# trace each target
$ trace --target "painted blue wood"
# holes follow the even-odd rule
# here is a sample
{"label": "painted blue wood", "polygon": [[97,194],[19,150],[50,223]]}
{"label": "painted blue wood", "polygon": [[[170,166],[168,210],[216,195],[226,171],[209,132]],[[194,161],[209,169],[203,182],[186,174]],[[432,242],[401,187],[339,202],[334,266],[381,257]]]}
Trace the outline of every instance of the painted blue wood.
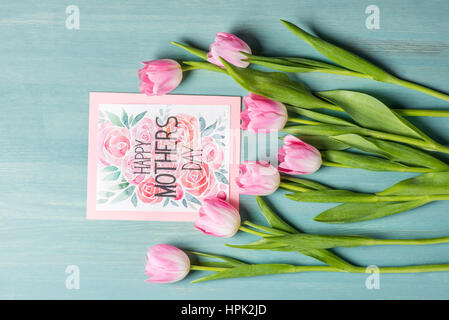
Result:
{"label": "painted blue wood", "polygon": [[[440,90],[449,91],[449,21],[447,17],[449,2],[406,0],[368,2],[352,0],[334,2],[313,0],[257,1],[118,1],[98,2],[80,0],[74,1],[40,1],[1,2],[0,7],[0,100],[1,104],[0,151],[0,299],[35,298],[87,299],[100,298],[169,299],[200,298],[331,299],[449,298],[449,273],[381,275],[379,291],[365,288],[366,274],[310,273],[217,281],[192,285],[188,282],[201,274],[195,271],[184,281],[168,285],[145,284],[144,266],[146,247],[158,243],[169,243],[184,248],[231,255],[254,262],[315,263],[312,259],[293,254],[243,251],[224,247],[223,243],[245,243],[253,238],[242,233],[226,241],[205,236],[195,231],[190,223],[128,222],[120,221],[85,221],[88,114],[88,91],[137,92],[138,81],[136,73],[141,61],[159,58],[190,58],[187,54],[169,44],[171,40],[186,41],[206,48],[218,31],[236,33],[249,43],[256,53],[322,57],[285,30],[277,19],[287,19],[366,56],[407,79],[418,81]],[[300,204],[285,200],[280,191],[268,198],[286,218],[309,233],[356,234],[383,237],[430,237],[447,235],[449,229],[448,204],[443,202],[433,203],[407,213],[369,222],[335,226],[316,223],[311,218],[333,204]],[[447,103],[414,91],[366,80],[320,74],[298,75],[313,89],[351,89],[372,93],[393,106],[416,108],[449,108]],[[449,263],[449,244],[421,247],[367,247],[335,250],[357,264],[386,266],[433,263]],[[413,174],[377,173],[351,169],[324,168],[310,177],[332,185],[363,191],[377,191]],[[223,75],[200,71],[190,74],[174,93],[195,94],[246,95],[245,91]],[[412,119],[420,127],[443,143],[449,144],[449,119]],[[365,29],[365,9],[371,3],[380,7],[380,30]],[[80,290],[67,290],[65,269],[69,264],[80,267],[81,285]],[[65,28],[66,8],[71,3],[80,8],[80,30],[69,30]],[[253,197],[242,196],[241,211],[253,220],[261,221]]]}

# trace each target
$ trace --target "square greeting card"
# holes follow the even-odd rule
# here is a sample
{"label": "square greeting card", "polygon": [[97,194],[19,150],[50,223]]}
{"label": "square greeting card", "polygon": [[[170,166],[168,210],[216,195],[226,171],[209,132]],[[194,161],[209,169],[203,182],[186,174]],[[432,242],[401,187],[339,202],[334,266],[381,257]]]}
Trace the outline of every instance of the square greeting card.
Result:
{"label": "square greeting card", "polygon": [[225,198],[238,208],[238,192],[232,182],[237,175],[240,156],[240,117],[241,97],[180,95],[170,95],[150,97],[143,94],[119,93],[96,93],[90,93],[87,205],[87,219],[182,221],[194,221],[197,217],[203,198],[214,196]]}

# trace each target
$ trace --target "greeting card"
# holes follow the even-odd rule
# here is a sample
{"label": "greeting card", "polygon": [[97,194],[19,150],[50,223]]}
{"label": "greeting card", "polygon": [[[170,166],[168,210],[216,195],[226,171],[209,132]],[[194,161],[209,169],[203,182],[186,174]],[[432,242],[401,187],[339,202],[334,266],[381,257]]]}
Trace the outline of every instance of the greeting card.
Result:
{"label": "greeting card", "polygon": [[240,155],[239,115],[241,104],[240,97],[179,95],[151,96],[140,94],[115,93],[90,93],[90,102],[87,207],[87,219],[129,220],[192,221],[196,219],[203,199],[214,196],[224,198],[238,208],[238,192],[232,182],[237,175]]}

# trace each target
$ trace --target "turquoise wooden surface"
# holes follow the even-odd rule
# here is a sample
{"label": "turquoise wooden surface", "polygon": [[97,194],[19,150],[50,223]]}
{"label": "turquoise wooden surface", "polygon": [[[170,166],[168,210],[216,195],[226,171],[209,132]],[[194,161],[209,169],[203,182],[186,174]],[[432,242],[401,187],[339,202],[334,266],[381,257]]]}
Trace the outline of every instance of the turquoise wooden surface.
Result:
{"label": "turquoise wooden surface", "polygon": [[[184,248],[231,255],[253,262],[283,262],[313,265],[313,259],[294,254],[243,251],[224,247],[223,243],[245,243],[253,238],[242,233],[226,241],[205,236],[194,230],[191,223],[174,223],[111,221],[85,221],[89,91],[137,92],[138,81],[136,73],[141,61],[159,58],[190,58],[187,54],[169,44],[170,40],[185,41],[206,48],[218,31],[235,33],[247,41],[256,53],[322,57],[289,33],[279,22],[279,18],[287,19],[326,38],[351,48],[401,76],[449,92],[449,26],[447,1],[320,1],[315,0],[243,1],[61,1],[2,1],[0,5],[0,100],[1,104],[0,151],[0,298],[115,299],[334,299],[449,298],[449,273],[380,275],[380,290],[368,290],[365,286],[366,274],[313,273],[238,279],[196,284],[188,283],[201,273],[195,271],[184,281],[168,285],[145,284],[144,266],[146,247],[158,243],[169,243]],[[285,199],[280,191],[268,198],[288,220],[310,233],[353,234],[397,238],[442,236],[449,234],[448,203],[444,202],[433,203],[407,213],[369,222],[335,226],[313,222],[312,217],[333,204],[299,204]],[[365,80],[321,74],[298,75],[313,89],[351,89],[372,93],[395,107],[426,108],[449,108],[449,104],[407,89]],[[421,247],[366,247],[335,250],[341,255],[360,265],[396,266],[410,264],[449,263],[449,244]],[[377,173],[351,169],[324,168],[310,178],[336,186],[363,191],[377,191],[413,174]],[[224,75],[199,71],[189,75],[174,93],[194,94],[245,95],[245,91]],[[449,144],[449,119],[412,119],[421,129],[433,134],[439,142]],[[380,7],[380,30],[367,30],[365,9],[370,3]],[[65,27],[66,7],[73,4],[80,8],[80,30],[69,30]],[[67,265],[80,267],[80,290],[68,290],[65,285]],[[242,196],[241,212],[256,221],[261,221],[253,197]]]}

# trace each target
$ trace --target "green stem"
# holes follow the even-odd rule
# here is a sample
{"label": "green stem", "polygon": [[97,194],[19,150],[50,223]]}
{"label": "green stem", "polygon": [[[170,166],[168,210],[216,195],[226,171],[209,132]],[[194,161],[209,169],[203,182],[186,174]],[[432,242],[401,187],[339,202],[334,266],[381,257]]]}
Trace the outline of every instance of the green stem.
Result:
{"label": "green stem", "polygon": [[306,120],[292,117],[288,117],[287,121],[290,122],[298,123],[302,124],[313,125],[323,125],[323,123],[314,121]]}
{"label": "green stem", "polygon": [[[378,267],[379,273],[417,273],[428,272],[449,271],[449,264],[436,264],[432,265],[416,265],[412,266],[392,267]],[[329,272],[348,272],[347,270],[338,269],[334,267],[326,266],[296,266],[294,272],[326,271]],[[366,268],[361,267],[357,267],[349,271],[351,273],[369,273]]]}
{"label": "green stem", "polygon": [[269,233],[273,235],[287,235],[288,233],[274,228],[258,225],[249,221],[244,221],[243,224],[247,225],[252,227]]}
{"label": "green stem", "polygon": [[181,68],[183,72],[194,70],[195,70],[199,69],[197,67],[189,66],[182,66],[182,68]]}
{"label": "green stem", "polygon": [[[415,116],[438,117],[449,117],[449,110],[433,110],[405,109],[392,109],[395,111],[404,116]],[[226,70],[208,62],[188,61],[183,61],[183,63],[191,67],[185,70],[186,71],[200,69],[202,69],[220,73],[228,74]],[[355,72],[347,71],[336,71],[334,72],[325,72],[327,73],[331,73],[354,76],[364,78],[372,78],[366,75]],[[178,43],[172,42],[174,44],[206,60],[207,60],[207,57],[203,57],[201,56],[204,52],[200,50],[194,53],[191,47],[184,46]],[[336,111],[344,111],[341,107],[330,104],[323,101],[323,108]],[[421,86],[421,87],[439,94],[441,95],[448,96],[444,94]],[[413,84],[417,86],[419,85]]]}
{"label": "green stem", "polygon": [[240,225],[239,230],[252,234],[257,235],[263,237],[270,237],[274,235],[269,234],[256,231],[242,226],[241,227]]}
{"label": "green stem", "polygon": [[[440,99],[445,101],[449,101],[449,95],[416,83],[405,80],[400,79],[396,77],[391,76],[391,79],[382,81],[384,82],[394,84],[405,87],[422,92]],[[372,77],[368,75],[348,70],[317,69],[313,71],[335,74],[347,76],[353,76],[355,77],[372,79]],[[427,113],[416,115],[410,112],[409,116],[436,116],[434,115],[428,115]],[[449,116],[448,111],[443,111],[440,116],[444,116],[445,117]],[[433,111],[432,109],[428,111]]]}
{"label": "green stem", "polygon": [[297,186],[297,185],[292,184],[284,182],[281,182],[279,186],[280,188],[289,190],[296,191],[304,192],[313,191],[310,189],[306,188]]}
{"label": "green stem", "polygon": [[229,269],[229,268],[212,267],[202,266],[194,265],[190,265],[190,270],[210,271],[218,272],[223,271]]}
{"label": "green stem", "polygon": [[226,70],[220,67],[215,65],[208,62],[194,61],[182,61],[183,64],[194,67],[197,69],[202,69],[214,72],[228,74]]}
{"label": "green stem", "polygon": [[335,167],[346,168],[354,168],[352,167],[348,166],[332,162],[328,161],[322,160],[322,165]]}
{"label": "green stem", "polygon": [[449,147],[444,146],[437,143],[433,141],[426,141],[418,139],[412,138],[407,137],[394,134],[383,132],[373,130],[364,128],[360,128],[361,134],[369,136],[386,140],[396,141],[416,146],[426,150],[436,151],[449,154]]}
{"label": "green stem", "polygon": [[[406,172],[426,173],[436,172],[435,171],[435,169],[428,168],[412,167],[406,167],[402,168],[398,167],[397,169],[391,169],[391,171]],[[345,168],[356,168],[358,167],[353,167],[329,161],[323,160],[322,165],[334,167]]]}
{"label": "green stem", "polygon": [[202,50],[189,46],[176,42],[173,41],[169,43],[172,44],[181,48],[205,60],[207,60],[207,52],[203,50]]}
{"label": "green stem", "polygon": [[404,80],[395,77],[391,77],[391,79],[385,81],[385,82],[395,84],[422,92],[427,94],[445,101],[449,101],[449,95],[433,89],[424,86],[419,84]]}
{"label": "green stem", "polygon": [[432,117],[449,117],[449,110],[436,110],[416,109],[392,109],[403,116],[413,116]]}
{"label": "green stem", "polygon": [[449,236],[445,236],[447,237],[432,238],[424,239],[372,239],[373,241],[374,242],[370,245],[426,245],[435,244],[448,243],[449,241]]}

